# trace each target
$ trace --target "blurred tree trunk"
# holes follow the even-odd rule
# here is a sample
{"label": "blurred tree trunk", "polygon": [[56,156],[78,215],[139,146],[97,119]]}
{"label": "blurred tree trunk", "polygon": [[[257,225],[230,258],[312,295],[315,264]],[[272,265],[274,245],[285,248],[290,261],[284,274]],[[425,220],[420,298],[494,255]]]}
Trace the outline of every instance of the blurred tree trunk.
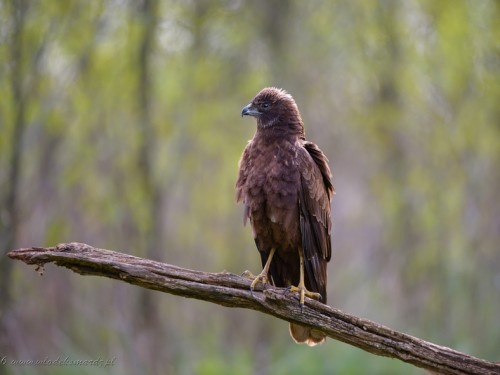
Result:
{"label": "blurred tree trunk", "polygon": [[[138,170],[139,179],[142,184],[142,190],[147,208],[145,232],[142,234],[146,251],[146,257],[154,259],[162,259],[158,249],[163,248],[161,241],[160,215],[161,211],[161,196],[160,185],[155,179],[154,160],[156,153],[155,132],[151,117],[152,87],[151,57],[155,46],[155,39],[157,22],[158,0],[143,0],[137,6],[137,12],[142,28],[138,46],[138,54],[137,59],[138,67],[137,104],[138,102],[139,130]],[[158,329],[162,326],[159,322],[158,302],[155,296],[151,291],[141,290],[138,299],[138,312],[139,324],[138,329],[151,332],[149,339],[144,341],[143,349],[141,355],[142,359],[152,364],[158,362],[154,360],[158,353],[157,349],[160,344],[157,340],[162,340],[162,334],[157,334]]]}
{"label": "blurred tree trunk", "polygon": [[5,310],[10,300],[10,288],[12,265],[4,255],[11,249],[15,247],[16,239],[19,226],[19,212],[18,205],[20,182],[22,167],[22,140],[26,125],[25,117],[26,111],[26,96],[23,87],[23,31],[27,6],[24,0],[13,0],[9,3],[12,8],[12,34],[10,44],[11,87],[14,109],[14,124],[10,143],[11,147],[8,163],[7,182],[3,192],[0,220],[0,298]]}
{"label": "blurred tree trunk", "polygon": [[[383,55],[379,56],[384,62],[380,67],[376,99],[372,104],[373,112],[382,111],[381,115],[376,117],[382,122],[375,124],[379,131],[379,139],[383,148],[387,150],[384,166],[392,194],[391,200],[396,208],[395,214],[400,220],[389,224],[387,243],[395,244],[396,248],[400,249],[398,263],[404,263],[408,256],[408,252],[412,252],[416,243],[416,236],[411,221],[412,209],[404,193],[404,188],[407,183],[407,159],[405,145],[403,141],[405,128],[401,118],[402,97],[398,86],[399,72],[401,71],[402,57],[398,24],[399,7],[396,1],[388,0],[381,2],[381,6],[377,8],[378,15],[377,19],[378,27],[382,33],[380,50]],[[413,287],[404,283],[405,278],[400,276],[401,286],[405,295],[411,295]],[[410,309],[405,314],[415,314],[414,310]],[[402,265],[399,269],[406,270],[407,265]],[[383,259],[387,259],[392,255],[388,253]],[[381,269],[386,265],[380,265]]]}
{"label": "blurred tree trunk", "polygon": [[138,95],[139,121],[140,133],[138,162],[140,178],[142,182],[144,191],[148,201],[150,221],[148,228],[146,249],[148,257],[156,258],[160,256],[158,252],[159,228],[158,228],[160,205],[159,206],[160,196],[159,186],[155,181],[154,171],[155,143],[155,133],[151,118],[152,88],[151,82],[152,78],[150,63],[151,57],[153,54],[157,21],[157,14],[158,2],[155,0],[144,0],[140,6],[140,15],[143,25],[143,31],[139,46],[138,63]]}
{"label": "blurred tree trunk", "polygon": [[292,9],[295,3],[288,1],[278,1],[270,2],[266,0],[259,2],[256,10],[261,17],[261,25],[258,29],[260,30],[262,40],[267,41],[268,45],[270,73],[271,84],[286,87],[292,91],[291,84],[292,80],[289,75],[291,65],[289,43],[291,19]]}

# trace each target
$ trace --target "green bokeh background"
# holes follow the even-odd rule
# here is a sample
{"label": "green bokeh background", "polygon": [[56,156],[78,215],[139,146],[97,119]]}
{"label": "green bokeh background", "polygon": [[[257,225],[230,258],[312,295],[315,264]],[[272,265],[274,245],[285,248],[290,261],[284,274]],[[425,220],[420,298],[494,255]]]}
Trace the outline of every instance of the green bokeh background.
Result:
{"label": "green bokeh background", "polygon": [[[0,253],[16,248],[76,241],[205,271],[259,272],[261,265],[249,228],[242,225],[242,208],[235,204],[234,191],[239,156],[255,130],[254,121],[239,118],[241,109],[264,86],[284,87],[293,95],[301,111],[308,138],[318,144],[330,160],[337,192],[333,204],[333,258],[329,268],[329,304],[342,310],[481,358],[499,361],[500,335],[500,96],[500,4],[492,0],[243,1],[30,1],[0,0]],[[395,360],[375,356],[333,340],[313,349],[295,345],[288,336],[287,323],[252,311],[233,309],[148,291],[106,279],[80,276],[48,265],[42,278],[29,267],[0,255],[0,356],[8,360],[0,369],[7,374],[421,374],[425,371]],[[59,359],[116,359],[113,366],[13,366],[11,360]]]}

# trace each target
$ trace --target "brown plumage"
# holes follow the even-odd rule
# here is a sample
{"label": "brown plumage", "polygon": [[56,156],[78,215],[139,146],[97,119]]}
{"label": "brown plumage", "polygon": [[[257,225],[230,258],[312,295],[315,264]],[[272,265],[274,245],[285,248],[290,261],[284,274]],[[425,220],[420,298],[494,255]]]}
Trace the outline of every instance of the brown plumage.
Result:
{"label": "brown plumage", "polygon": [[[264,283],[268,281],[278,287],[298,286],[291,289],[300,292],[300,304],[304,304],[304,295],[315,297],[321,296],[321,301],[326,304],[327,264],[331,257],[331,243],[330,239],[331,227],[330,204],[334,190],[327,158],[315,144],[305,140],[303,124],[298,108],[293,98],[284,90],[271,87],[262,89],[242,111],[242,115],[254,116],[257,121],[257,130],[253,138],[246,147],[240,160],[238,180],[236,184],[237,202],[244,202],[244,222],[250,219],[256,245],[259,251],[264,269],[252,284],[252,289],[260,280]],[[290,324],[290,333],[296,342],[305,343],[311,346],[324,342],[325,337],[322,333],[300,325]],[[301,281],[301,270],[304,274]]]}

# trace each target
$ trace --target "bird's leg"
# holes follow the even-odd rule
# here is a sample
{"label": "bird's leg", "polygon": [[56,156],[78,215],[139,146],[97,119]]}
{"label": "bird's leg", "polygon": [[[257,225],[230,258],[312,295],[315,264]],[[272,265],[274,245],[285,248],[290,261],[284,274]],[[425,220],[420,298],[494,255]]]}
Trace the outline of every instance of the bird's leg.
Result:
{"label": "bird's leg", "polygon": [[305,286],[304,277],[304,257],[301,250],[299,250],[300,266],[300,277],[298,286],[290,286],[289,291],[296,292],[300,293],[299,303],[302,311],[304,304],[306,294],[310,298],[321,300],[321,294],[319,293],[308,291]]}
{"label": "bird's leg", "polygon": [[252,293],[259,281],[263,283],[264,285],[268,283],[268,274],[270,265],[274,254],[276,249],[272,248],[262,271],[259,275],[257,275],[251,284],[250,289]]}

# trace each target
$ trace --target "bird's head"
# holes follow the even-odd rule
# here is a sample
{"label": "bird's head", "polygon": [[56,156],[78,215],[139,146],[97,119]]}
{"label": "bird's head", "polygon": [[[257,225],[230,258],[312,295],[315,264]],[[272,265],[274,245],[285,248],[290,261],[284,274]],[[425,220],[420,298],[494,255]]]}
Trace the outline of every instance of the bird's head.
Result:
{"label": "bird's head", "polygon": [[302,122],[299,111],[293,97],[284,90],[273,87],[268,87],[261,90],[252,100],[249,104],[242,109],[241,116],[252,116],[256,118],[258,128],[264,129],[274,127],[282,127],[303,132]]}

